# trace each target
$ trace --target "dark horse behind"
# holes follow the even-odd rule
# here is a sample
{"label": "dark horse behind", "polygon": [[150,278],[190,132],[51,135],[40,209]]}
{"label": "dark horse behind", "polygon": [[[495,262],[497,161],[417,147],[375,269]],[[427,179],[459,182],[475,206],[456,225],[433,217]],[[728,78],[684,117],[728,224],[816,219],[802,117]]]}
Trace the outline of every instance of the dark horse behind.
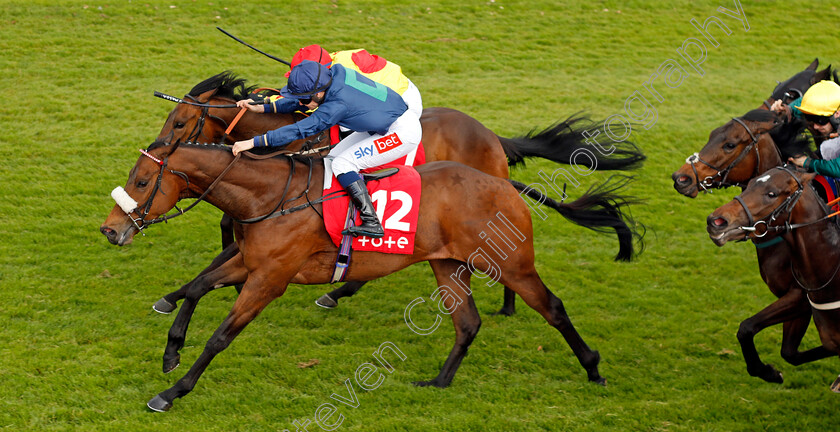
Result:
{"label": "dark horse behind", "polygon": [[[836,356],[840,353],[840,269],[840,224],[836,217],[838,212],[831,211],[810,185],[816,174],[796,173],[791,167],[781,166],[765,172],[751,181],[741,194],[709,215],[707,219],[707,230],[712,241],[719,247],[732,240],[740,240],[746,237],[766,241],[778,239],[786,245],[789,251],[791,276],[809,306],[824,350]],[[840,376],[830,385],[831,391],[840,392]]]}

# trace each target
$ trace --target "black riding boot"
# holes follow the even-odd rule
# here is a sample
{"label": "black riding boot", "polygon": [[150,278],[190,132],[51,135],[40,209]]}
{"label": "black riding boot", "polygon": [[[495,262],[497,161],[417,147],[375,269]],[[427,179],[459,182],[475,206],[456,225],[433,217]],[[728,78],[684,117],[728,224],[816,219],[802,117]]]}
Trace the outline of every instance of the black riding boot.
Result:
{"label": "black riding boot", "polygon": [[384,236],[384,231],[377,216],[364,180],[360,179],[346,186],[345,189],[348,192],[352,202],[359,211],[362,224],[358,226],[353,226],[343,233],[348,233],[354,236],[365,236],[373,238],[380,238]]}

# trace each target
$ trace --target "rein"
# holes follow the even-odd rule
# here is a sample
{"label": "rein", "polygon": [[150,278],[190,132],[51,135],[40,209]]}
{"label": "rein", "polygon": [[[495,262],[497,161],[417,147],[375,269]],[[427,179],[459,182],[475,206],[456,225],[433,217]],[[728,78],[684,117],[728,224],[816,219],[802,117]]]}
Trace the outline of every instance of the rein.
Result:
{"label": "rein", "polygon": [[[738,118],[731,119],[744,127],[752,140],[741,152],[736,159],[731,162],[726,168],[721,169],[704,160],[699,157],[699,153],[695,153],[686,159],[686,163],[690,164],[695,177],[696,183],[704,192],[712,193],[711,189],[723,188],[731,186],[745,187],[744,183],[727,183],[727,178],[732,169],[743,160],[752,149],[755,149],[757,161],[754,173],[752,177],[756,177],[760,173],[758,172],[761,160],[759,150],[757,146],[759,137],[751,131],[744,121]],[[695,164],[699,162],[716,171],[715,175],[706,177],[701,181]]]}
{"label": "rein", "polygon": [[[130,214],[128,215],[132,220],[135,226],[142,234],[144,229],[148,226],[167,221],[184,214],[203,201],[210,192],[233,167],[233,165],[240,159],[238,154],[222,172],[195,201],[184,209],[181,209],[176,206],[177,213],[170,215],[165,215],[149,220],[144,219],[149,214],[153,200],[160,188],[164,172],[167,168],[168,162],[168,156],[162,160],[158,159],[141,148],[140,152],[160,165],[160,171],[155,186],[151,195],[143,205],[138,206],[138,208],[143,207],[142,214],[138,213],[139,218],[131,218]],[[185,179],[188,185],[190,184],[188,176],[182,172],[169,169],[170,172]],[[136,209],[132,212],[136,213]]]}
{"label": "rein", "polygon": [[[771,232],[776,233],[783,234],[799,228],[805,227],[822,222],[838,215],[840,215],[840,211],[834,212],[813,221],[794,224],[790,224],[790,212],[796,204],[804,191],[804,187],[798,178],[785,166],[776,168],[783,170],[792,176],[797,183],[798,189],[781,203],[765,218],[756,222],[748,208],[740,196],[734,198],[739,202],[746,213],[751,226],[740,227],[741,230],[754,233],[755,237],[761,238]],[[782,225],[770,225],[784,212],[788,212],[788,220]],[[828,207],[840,202],[840,197],[826,203]],[[758,227],[763,224],[765,228],[760,231]]]}
{"label": "rein", "polygon": [[[199,102],[196,98],[190,95],[184,95],[190,101],[155,91],[154,96],[176,103],[190,105],[202,108],[202,112],[198,120],[185,141],[188,143],[198,142],[198,138],[203,131],[204,126],[208,117],[213,119],[223,124],[226,128],[221,138],[221,143],[225,143],[229,138],[230,134],[248,109],[242,107],[230,124],[225,120],[215,115],[209,114],[209,108],[237,108],[237,104],[229,104],[217,105]],[[332,147],[332,144],[314,149],[312,147],[330,138],[328,130],[320,133],[313,138],[305,141],[304,146],[310,148],[297,154],[306,155],[316,153]],[[271,90],[279,93],[279,90],[272,88],[265,87],[254,90],[256,92],[267,90]],[[260,104],[260,102],[252,102],[251,104]]]}

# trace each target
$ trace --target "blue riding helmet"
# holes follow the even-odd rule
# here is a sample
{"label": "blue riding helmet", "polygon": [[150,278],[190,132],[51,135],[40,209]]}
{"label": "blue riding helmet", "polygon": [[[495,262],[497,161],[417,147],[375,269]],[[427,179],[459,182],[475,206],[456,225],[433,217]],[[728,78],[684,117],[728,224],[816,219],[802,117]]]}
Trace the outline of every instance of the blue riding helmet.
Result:
{"label": "blue riding helmet", "polygon": [[309,99],[312,95],[325,90],[329,87],[332,81],[332,75],[327,66],[313,61],[306,60],[302,61],[292,69],[289,77],[287,86],[283,87],[280,92],[283,97],[298,99]]}

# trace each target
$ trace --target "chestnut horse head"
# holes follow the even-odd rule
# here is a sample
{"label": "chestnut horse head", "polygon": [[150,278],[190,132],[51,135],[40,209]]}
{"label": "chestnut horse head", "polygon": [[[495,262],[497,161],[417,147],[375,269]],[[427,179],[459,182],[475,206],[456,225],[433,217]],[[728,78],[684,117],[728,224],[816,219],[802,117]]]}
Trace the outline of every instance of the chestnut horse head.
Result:
{"label": "chestnut horse head", "polygon": [[151,222],[175,207],[179,199],[192,196],[185,188],[190,183],[186,175],[169,167],[169,157],[179,144],[167,145],[161,142],[154,142],[147,150],[142,150],[137,162],[130,172],[125,187],[113,189],[112,196],[117,202],[100,230],[112,244],[122,246],[131,242],[134,236],[148,226]]}
{"label": "chestnut horse head", "polygon": [[780,119],[770,111],[756,109],[739,118],[735,118],[711,132],[707,143],[700,151],[688,157],[684,165],[672,175],[675,189],[682,194],[693,198],[701,191],[732,186],[745,186],[748,181],[760,173],[770,168],[781,164],[789,156],[806,153],[810,143],[796,134],[792,134],[787,143],[775,143],[769,133],[781,124]]}
{"label": "chestnut horse head", "polygon": [[247,80],[238,77],[230,71],[226,71],[209,78],[196,85],[181,99],[160,95],[165,99],[178,102],[176,106],[170,113],[156,140],[168,143],[181,142],[210,143],[230,143],[251,138],[267,131],[292,123],[302,117],[298,115],[282,114],[261,115],[247,111],[238,116],[240,109],[235,106],[237,101],[249,98],[252,93],[257,90],[255,85],[247,85]]}
{"label": "chestnut horse head", "polygon": [[[825,208],[812,188],[806,187],[816,174],[798,174],[785,165],[773,168],[750,181],[744,191],[730,202],[714,211],[707,219],[707,230],[715,245],[722,246],[729,241],[764,237],[768,235],[774,236],[790,232],[794,224],[803,220],[816,219],[825,214]],[[806,196],[817,204],[809,206],[796,206]],[[817,216],[802,212],[816,207],[822,211],[822,215]]]}

